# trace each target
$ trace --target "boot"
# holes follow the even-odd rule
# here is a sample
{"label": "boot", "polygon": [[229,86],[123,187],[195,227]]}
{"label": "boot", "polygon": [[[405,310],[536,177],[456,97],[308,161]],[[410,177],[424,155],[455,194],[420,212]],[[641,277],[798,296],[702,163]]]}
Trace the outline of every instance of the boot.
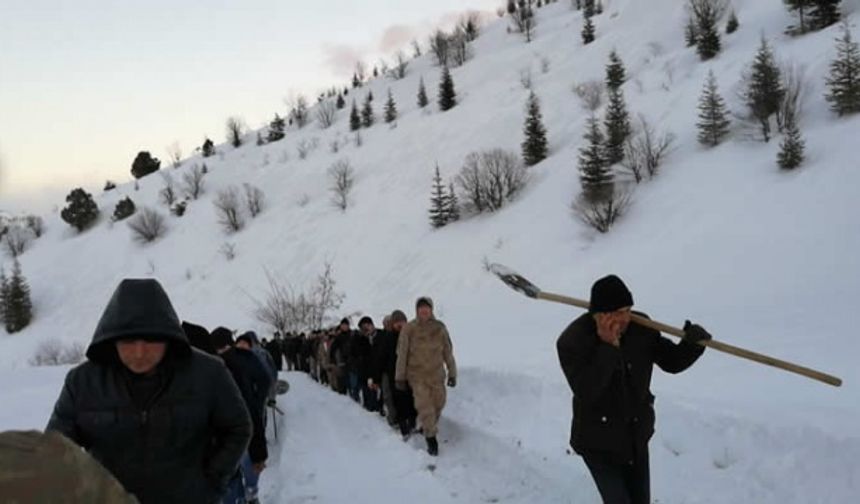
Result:
{"label": "boot", "polygon": [[438,456],[438,443],[436,437],[428,437],[426,438],[428,454],[432,456]]}

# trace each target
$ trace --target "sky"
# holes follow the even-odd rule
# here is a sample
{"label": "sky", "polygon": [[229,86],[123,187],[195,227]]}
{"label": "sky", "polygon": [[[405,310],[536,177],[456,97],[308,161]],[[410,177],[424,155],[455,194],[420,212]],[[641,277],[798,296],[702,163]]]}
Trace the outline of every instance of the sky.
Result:
{"label": "sky", "polygon": [[0,210],[41,211],[63,203],[64,195],[76,185],[99,191],[107,179],[120,183],[130,178],[130,165],[138,151],[147,150],[167,164],[167,148],[176,142],[186,156],[208,136],[218,143],[225,139],[225,120],[230,116],[239,116],[254,129],[286,110],[285,99],[299,92],[314,98],[324,88],[346,84],[358,59],[372,67],[382,57],[389,58],[416,37],[425,44],[427,35],[435,26],[451,24],[465,10],[495,11],[502,0],[279,0],[207,1],[157,0],[139,1],[99,0],[0,0]]}

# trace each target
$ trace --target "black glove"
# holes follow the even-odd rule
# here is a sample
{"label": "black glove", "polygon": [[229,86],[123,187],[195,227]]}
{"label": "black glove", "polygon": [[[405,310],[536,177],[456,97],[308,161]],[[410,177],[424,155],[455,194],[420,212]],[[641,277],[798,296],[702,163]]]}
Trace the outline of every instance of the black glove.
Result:
{"label": "black glove", "polygon": [[267,406],[269,407],[273,407],[277,405],[276,400],[272,399],[268,399],[267,402]]}
{"label": "black glove", "polygon": [[398,380],[396,381],[395,382],[395,388],[400,391],[406,391],[408,387],[408,385],[407,381],[403,380]]}
{"label": "black glove", "polygon": [[712,337],[701,325],[693,324],[687,319],[683,328],[685,334],[683,340],[690,343],[696,344],[702,341],[708,341],[712,339]]}
{"label": "black glove", "polygon": [[447,383],[448,387],[452,388],[456,387],[457,380],[455,376],[454,378],[453,376],[448,378]]}

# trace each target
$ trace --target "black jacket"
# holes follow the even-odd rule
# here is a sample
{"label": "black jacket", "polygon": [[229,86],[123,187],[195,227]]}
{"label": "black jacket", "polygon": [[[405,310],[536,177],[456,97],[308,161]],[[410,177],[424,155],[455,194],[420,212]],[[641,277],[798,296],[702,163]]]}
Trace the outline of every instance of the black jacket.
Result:
{"label": "black jacket", "polygon": [[654,431],[655,420],[654,397],[649,389],[654,363],[668,373],[679,373],[693,364],[704,351],[704,347],[682,341],[678,345],[661,336],[659,332],[631,322],[619,348],[603,343],[597,335],[596,324],[591,314],[585,314],[570,324],[557,341],[557,350],[562,369],[573,392],[573,415],[570,444],[578,454],[605,458],[614,462],[629,462],[638,453],[643,453]]}
{"label": "black jacket", "polygon": [[390,380],[394,380],[396,369],[397,353],[398,333],[383,330],[377,332],[371,354],[372,365],[371,368],[371,377],[377,384],[381,383],[383,374],[387,374]]}
{"label": "black jacket", "polygon": [[221,356],[239,388],[242,397],[249,412],[253,428],[253,432],[248,449],[249,455],[253,463],[264,462],[268,457],[263,416],[265,411],[268,390],[272,382],[270,376],[259,359],[252,351],[234,347],[221,354]]}
{"label": "black jacket", "polygon": [[[87,352],[88,361],[70,370],[46,430],[58,431],[91,453],[142,503],[209,503],[219,500],[230,477],[234,474],[251,436],[251,423],[239,391],[226,368],[220,360],[190,347],[168,298],[159,284],[153,280],[124,280],[117,289],[104,312]],[[136,379],[118,359],[114,343],[121,337],[144,336],[168,341],[168,351],[158,369],[158,385],[145,407],[138,407],[132,397],[131,390],[139,390]]]}

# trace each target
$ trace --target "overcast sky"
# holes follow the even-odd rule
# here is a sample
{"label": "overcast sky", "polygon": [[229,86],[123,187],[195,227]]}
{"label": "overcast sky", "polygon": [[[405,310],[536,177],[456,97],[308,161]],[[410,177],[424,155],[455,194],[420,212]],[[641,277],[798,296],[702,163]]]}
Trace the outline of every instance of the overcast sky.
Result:
{"label": "overcast sky", "polygon": [[74,184],[100,188],[105,180],[128,181],[131,162],[138,150],[148,150],[166,163],[166,147],[176,141],[186,155],[208,135],[218,143],[224,140],[225,119],[233,114],[243,117],[248,125],[256,128],[284,109],[283,99],[295,91],[313,96],[327,86],[346,83],[358,58],[372,66],[382,56],[388,57],[417,37],[423,41],[434,26],[452,23],[464,10],[495,10],[502,0],[212,0],[195,2],[179,0],[0,0],[0,209],[37,207],[42,211],[48,201],[58,204]]}

